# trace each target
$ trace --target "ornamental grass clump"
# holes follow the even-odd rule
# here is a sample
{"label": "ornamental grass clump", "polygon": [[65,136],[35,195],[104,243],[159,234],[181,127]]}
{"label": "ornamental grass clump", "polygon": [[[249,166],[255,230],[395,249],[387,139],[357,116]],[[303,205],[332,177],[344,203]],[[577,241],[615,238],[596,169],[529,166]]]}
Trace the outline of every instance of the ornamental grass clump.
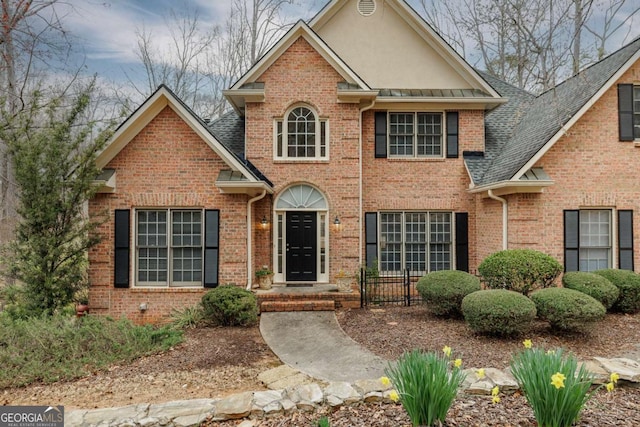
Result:
{"label": "ornamental grass clump", "polygon": [[569,354],[565,355],[562,349],[546,352],[539,348],[529,348],[513,356],[511,364],[511,371],[532,408],[539,427],[567,427],[573,425],[578,419],[583,407],[594,393],[589,391],[594,379],[582,363],[578,368],[578,361],[574,356]]}
{"label": "ornamental grass clump", "polygon": [[457,363],[451,361],[449,352],[443,350],[443,354],[427,353],[420,350],[414,350],[402,354],[396,363],[390,365],[385,371],[398,394],[401,403],[408,414],[413,426],[431,426],[438,422],[443,422],[460,386],[464,380],[465,376]]}

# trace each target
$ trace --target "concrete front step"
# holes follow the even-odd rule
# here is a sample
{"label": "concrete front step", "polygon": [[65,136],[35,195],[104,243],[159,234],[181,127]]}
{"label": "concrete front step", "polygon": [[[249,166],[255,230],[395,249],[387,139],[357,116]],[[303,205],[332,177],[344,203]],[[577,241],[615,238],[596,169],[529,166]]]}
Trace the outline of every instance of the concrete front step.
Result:
{"label": "concrete front step", "polygon": [[335,301],[331,300],[294,300],[292,301],[263,301],[260,305],[260,312],[281,312],[304,311],[335,311]]}

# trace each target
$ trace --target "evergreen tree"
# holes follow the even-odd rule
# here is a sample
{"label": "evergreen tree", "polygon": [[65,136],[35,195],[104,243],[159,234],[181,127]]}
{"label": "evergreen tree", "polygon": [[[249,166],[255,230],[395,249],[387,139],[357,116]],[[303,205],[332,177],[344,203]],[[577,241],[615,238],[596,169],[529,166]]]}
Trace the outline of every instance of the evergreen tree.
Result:
{"label": "evergreen tree", "polygon": [[5,255],[10,275],[22,282],[24,294],[20,311],[29,315],[52,314],[72,301],[75,293],[86,284],[87,250],[99,241],[95,228],[103,221],[86,216],[86,205],[97,189],[94,182],[99,172],[95,163],[96,157],[110,136],[112,127],[97,131],[94,123],[87,119],[91,96],[94,86],[93,82],[78,94],[68,106],[63,105],[65,99],[61,98],[52,103],[43,111],[38,107],[41,103],[38,94],[33,97],[30,106],[17,115],[11,116],[4,114],[4,125],[0,127],[0,138],[7,142],[15,173],[15,181],[19,189],[18,200],[18,213],[20,217],[14,240],[8,247]]}

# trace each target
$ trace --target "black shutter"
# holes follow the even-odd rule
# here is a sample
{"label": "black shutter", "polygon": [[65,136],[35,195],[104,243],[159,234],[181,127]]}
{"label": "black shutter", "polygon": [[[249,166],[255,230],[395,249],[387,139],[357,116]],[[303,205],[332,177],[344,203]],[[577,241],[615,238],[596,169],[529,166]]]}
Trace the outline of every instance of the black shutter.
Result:
{"label": "black shutter", "polygon": [[633,234],[633,210],[618,210],[618,251],[619,269],[634,271]]}
{"label": "black shutter", "polygon": [[633,84],[618,84],[619,132],[619,141],[634,141],[633,104]]}
{"label": "black shutter", "polygon": [[115,210],[114,229],[114,287],[119,288],[129,288],[130,278],[130,210]]}
{"label": "black shutter", "polygon": [[579,271],[579,210],[564,210],[564,248],[565,272],[575,271]]}
{"label": "black shutter", "polygon": [[377,227],[377,212],[366,212],[365,215],[365,232],[366,254],[366,267],[373,267],[375,262],[377,259],[377,238],[378,234]]}
{"label": "black shutter", "polygon": [[458,142],[459,124],[459,116],[458,112],[446,112],[446,129],[447,133],[446,140],[446,150],[447,148],[446,157],[449,158],[458,158],[459,156]]}
{"label": "black shutter", "polygon": [[375,114],[375,158],[387,158],[387,111],[376,111]]}
{"label": "black shutter", "polygon": [[456,249],[456,270],[468,272],[469,270],[469,256],[468,233],[468,213],[464,212],[459,213],[455,213],[455,231],[456,243],[455,241]]}
{"label": "black shutter", "polygon": [[204,288],[214,288],[218,286],[219,258],[219,210],[205,210],[205,231],[204,264]]}

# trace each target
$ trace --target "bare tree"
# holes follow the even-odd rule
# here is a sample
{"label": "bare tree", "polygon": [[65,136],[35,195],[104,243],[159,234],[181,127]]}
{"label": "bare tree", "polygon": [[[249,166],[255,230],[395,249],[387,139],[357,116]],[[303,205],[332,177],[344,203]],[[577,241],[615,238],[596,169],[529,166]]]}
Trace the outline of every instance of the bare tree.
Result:
{"label": "bare tree", "polygon": [[[440,26],[443,36],[455,46],[463,46],[463,52],[477,52],[478,58],[471,62],[476,66],[483,67],[491,74],[518,87],[536,92],[544,91],[552,87],[565,78],[576,73],[585,65],[596,58],[602,58],[605,44],[612,34],[623,28],[630,28],[629,22],[640,8],[624,11],[631,14],[620,20],[626,0],[458,0],[455,5],[435,6],[434,0],[421,0],[424,14],[427,20],[435,26],[445,23],[444,27]],[[592,45],[583,41],[585,29],[598,40],[598,55],[594,54]],[[601,13],[593,13],[596,5]],[[594,29],[602,24],[600,31]]]}
{"label": "bare tree", "polygon": [[603,16],[602,21],[590,22],[585,22],[584,28],[595,38],[595,47],[598,60],[603,58],[607,53],[606,45],[613,35],[622,30],[627,30],[624,39],[626,41],[630,34],[634,20],[640,10],[640,5],[638,5],[626,13],[626,16],[620,17],[628,0],[608,0],[596,3],[596,7]]}
{"label": "bare tree", "polygon": [[[30,95],[38,87],[42,93],[43,87],[42,82],[49,71],[65,63],[71,51],[71,43],[64,28],[56,6],[59,0],[0,0],[0,54],[2,58],[0,62],[0,106],[6,116],[13,117],[24,109]],[[10,156],[7,149],[6,141],[0,140],[0,226],[15,218],[15,194],[17,190],[12,174]],[[0,239],[5,240],[11,230],[3,230]],[[0,123],[0,127],[5,127],[6,123]]]}
{"label": "bare tree", "polygon": [[144,27],[136,31],[137,39],[137,55],[144,68],[144,84],[128,75],[128,79],[133,87],[143,98],[149,96],[160,84],[165,84],[170,88],[199,114],[207,113],[206,104],[199,99],[209,91],[205,77],[207,62],[206,58],[210,53],[219,35],[218,27],[206,27],[201,23],[199,12],[194,10],[185,9],[179,12],[172,9],[165,21],[170,33],[170,43],[161,47],[154,38],[154,34]]}

